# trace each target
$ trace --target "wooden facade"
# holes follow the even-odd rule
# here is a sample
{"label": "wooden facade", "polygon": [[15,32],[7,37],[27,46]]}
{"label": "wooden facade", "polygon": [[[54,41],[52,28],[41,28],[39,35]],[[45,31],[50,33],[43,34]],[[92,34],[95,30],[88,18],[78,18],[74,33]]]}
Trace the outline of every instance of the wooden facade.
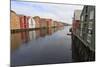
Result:
{"label": "wooden facade", "polygon": [[18,29],[20,29],[20,23],[18,15],[13,11],[11,9],[11,17],[10,26],[11,30]]}
{"label": "wooden facade", "polygon": [[35,21],[35,28],[40,28],[40,17],[38,16],[34,16],[33,18]]}

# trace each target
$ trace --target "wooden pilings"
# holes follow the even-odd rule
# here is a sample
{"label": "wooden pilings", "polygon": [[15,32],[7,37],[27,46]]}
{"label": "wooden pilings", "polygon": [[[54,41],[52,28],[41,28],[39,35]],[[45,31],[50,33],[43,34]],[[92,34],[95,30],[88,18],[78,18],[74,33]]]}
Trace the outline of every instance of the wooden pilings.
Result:
{"label": "wooden pilings", "polygon": [[72,34],[72,53],[73,61],[77,61],[81,62],[82,60],[82,62],[87,61],[95,61],[95,52],[90,50],[89,47],[85,46],[84,43],[81,42],[81,40],[79,40],[76,36]]}

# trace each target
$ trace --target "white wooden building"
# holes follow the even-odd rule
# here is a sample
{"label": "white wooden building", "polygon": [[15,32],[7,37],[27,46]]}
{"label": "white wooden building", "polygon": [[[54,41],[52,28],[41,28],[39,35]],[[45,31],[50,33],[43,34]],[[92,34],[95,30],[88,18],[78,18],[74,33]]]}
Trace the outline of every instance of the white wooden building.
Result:
{"label": "white wooden building", "polygon": [[28,21],[29,23],[29,28],[35,28],[35,21],[31,16]]}

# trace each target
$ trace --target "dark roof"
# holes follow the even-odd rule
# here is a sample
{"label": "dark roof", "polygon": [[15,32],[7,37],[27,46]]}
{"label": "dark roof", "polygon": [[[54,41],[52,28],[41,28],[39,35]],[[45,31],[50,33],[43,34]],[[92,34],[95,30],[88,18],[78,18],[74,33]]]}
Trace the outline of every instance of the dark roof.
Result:
{"label": "dark roof", "polygon": [[12,12],[16,14],[16,12],[12,10],[9,10]]}

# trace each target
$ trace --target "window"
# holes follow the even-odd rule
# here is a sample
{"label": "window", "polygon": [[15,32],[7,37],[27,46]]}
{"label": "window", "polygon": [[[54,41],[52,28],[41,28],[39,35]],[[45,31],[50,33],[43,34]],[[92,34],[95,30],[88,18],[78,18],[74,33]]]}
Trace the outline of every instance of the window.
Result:
{"label": "window", "polygon": [[90,43],[91,43],[91,35],[89,33],[87,36],[87,42]]}
{"label": "window", "polygon": [[92,23],[94,22],[89,22],[88,28],[91,29],[92,29]]}
{"label": "window", "polygon": [[88,15],[85,15],[85,21],[89,20],[88,19]]}
{"label": "window", "polygon": [[83,23],[79,24],[81,25],[80,30],[80,36],[82,36],[82,35]]}
{"label": "window", "polygon": [[83,15],[81,18],[81,21],[83,21]]}
{"label": "window", "polygon": [[90,19],[93,19],[94,17],[94,11],[91,11],[90,14]]}

